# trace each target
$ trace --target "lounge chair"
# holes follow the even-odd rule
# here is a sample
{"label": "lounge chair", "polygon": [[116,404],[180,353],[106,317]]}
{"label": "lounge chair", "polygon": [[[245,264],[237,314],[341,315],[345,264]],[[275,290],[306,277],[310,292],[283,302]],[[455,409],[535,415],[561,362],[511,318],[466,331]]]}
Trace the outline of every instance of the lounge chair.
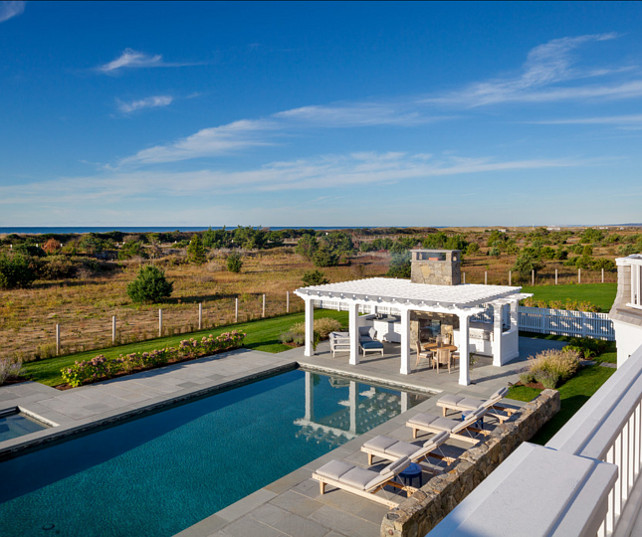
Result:
{"label": "lounge chair", "polygon": [[404,490],[408,496],[417,489],[395,482],[394,478],[412,462],[406,457],[401,457],[385,467],[379,472],[359,467],[342,461],[332,460],[318,469],[312,474],[312,478],[320,482],[320,494],[325,494],[325,485],[331,485],[348,492],[364,497],[391,507],[397,507],[399,502],[375,495],[378,491],[389,485]]}
{"label": "lounge chair", "polygon": [[417,431],[422,431],[437,434],[443,431],[449,432],[450,437],[474,444],[478,444],[479,440],[472,434],[477,433],[485,435],[491,434],[489,431],[476,427],[476,423],[487,413],[487,409],[482,408],[472,412],[465,420],[455,420],[426,413],[417,414],[406,422],[406,426],[412,428],[413,434],[413,438],[417,439]]}
{"label": "lounge chair", "polygon": [[349,332],[331,332],[329,336],[331,349],[334,358],[337,352],[350,352],[350,343]]}
{"label": "lounge chair", "polygon": [[[439,451],[439,447],[449,438],[448,432],[444,431],[432,437],[422,445],[418,445],[398,440],[385,436],[379,435],[375,437],[363,444],[360,450],[368,455],[368,464],[372,465],[374,456],[387,460],[393,461],[401,457],[408,457],[411,462],[418,462],[430,456],[431,457],[443,460],[449,464],[455,460],[454,458],[445,456]],[[426,469],[430,471],[435,471],[434,467],[430,466]]]}
{"label": "lounge chair", "polygon": [[486,400],[475,398],[471,398],[461,395],[449,394],[441,397],[436,404],[443,409],[443,416],[447,416],[447,410],[462,411],[473,411],[481,408],[497,410],[506,413],[504,414],[489,412],[490,415],[498,419],[502,423],[508,419],[517,410],[498,404],[500,400],[504,398],[508,391],[508,388],[504,387],[496,391]]}
{"label": "lounge chair", "polygon": [[384,348],[383,343],[374,339],[376,333],[375,329],[371,327],[366,326],[364,327],[359,327],[359,345],[364,357],[365,357],[368,352],[380,352],[383,357],[384,354]]}

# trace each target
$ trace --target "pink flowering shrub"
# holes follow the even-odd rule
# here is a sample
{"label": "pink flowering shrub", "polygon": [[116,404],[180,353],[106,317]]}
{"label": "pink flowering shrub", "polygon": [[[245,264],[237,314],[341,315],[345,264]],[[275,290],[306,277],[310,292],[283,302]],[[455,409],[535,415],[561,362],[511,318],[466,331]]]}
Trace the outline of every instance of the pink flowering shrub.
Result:
{"label": "pink flowering shrub", "polygon": [[103,355],[99,355],[90,360],[78,362],[71,366],[61,370],[62,379],[71,386],[76,387],[86,382],[90,382],[111,377],[121,372],[128,373],[138,369],[144,369],[164,365],[169,362],[208,356],[222,351],[241,347],[246,333],[235,330],[215,336],[211,335],[202,337],[200,340],[192,338],[180,341],[178,347],[172,347],[146,352],[136,352],[114,358],[107,358]]}

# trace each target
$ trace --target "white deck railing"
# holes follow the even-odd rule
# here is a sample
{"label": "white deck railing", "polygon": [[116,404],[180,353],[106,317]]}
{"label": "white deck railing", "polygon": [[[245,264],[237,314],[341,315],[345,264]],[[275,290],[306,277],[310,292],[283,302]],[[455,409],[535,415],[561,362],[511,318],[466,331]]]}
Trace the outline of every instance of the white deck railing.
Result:
{"label": "white deck railing", "polygon": [[619,469],[619,474],[616,482],[608,497],[607,515],[597,535],[606,536],[613,534],[642,468],[642,347],[640,347],[589,400],[557,434],[547,443],[546,447],[576,455],[595,459],[616,464]]}
{"label": "white deck railing", "polygon": [[575,337],[586,337],[614,341],[615,337],[613,324],[606,313],[583,312],[579,311],[519,306],[519,329],[525,331]]}

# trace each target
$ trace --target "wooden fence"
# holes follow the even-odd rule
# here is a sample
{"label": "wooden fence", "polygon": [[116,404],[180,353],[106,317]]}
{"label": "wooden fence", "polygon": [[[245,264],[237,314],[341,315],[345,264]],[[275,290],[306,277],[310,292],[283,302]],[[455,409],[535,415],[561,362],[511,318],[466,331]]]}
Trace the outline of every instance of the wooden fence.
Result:
{"label": "wooden fence", "polygon": [[519,330],[523,331],[575,337],[584,337],[614,341],[615,337],[613,324],[606,313],[600,313],[520,306],[519,311]]}

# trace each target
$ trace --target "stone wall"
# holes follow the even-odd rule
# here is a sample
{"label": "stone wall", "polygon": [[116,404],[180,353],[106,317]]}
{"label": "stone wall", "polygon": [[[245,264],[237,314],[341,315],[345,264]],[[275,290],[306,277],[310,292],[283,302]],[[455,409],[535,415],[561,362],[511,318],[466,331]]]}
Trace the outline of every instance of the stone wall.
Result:
{"label": "stone wall", "polygon": [[483,443],[467,450],[449,472],[433,477],[420,489],[397,508],[390,510],[382,521],[380,533],[381,537],[423,537],[458,504],[516,448],[524,441],[529,440],[560,408],[560,399],[559,392],[555,390],[544,390],[537,399],[527,404],[517,416],[502,425],[498,425]]}

